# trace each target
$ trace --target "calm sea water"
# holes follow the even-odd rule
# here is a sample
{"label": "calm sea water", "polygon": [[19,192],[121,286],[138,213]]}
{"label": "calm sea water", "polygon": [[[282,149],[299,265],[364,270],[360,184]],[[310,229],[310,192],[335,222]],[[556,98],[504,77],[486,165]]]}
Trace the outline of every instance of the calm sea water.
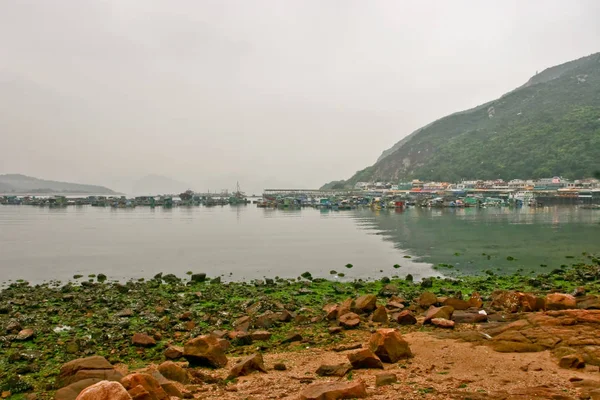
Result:
{"label": "calm sea water", "polygon": [[[542,271],[541,263],[551,268],[576,261],[583,252],[600,253],[600,211],[563,207],[536,209],[410,209],[403,212],[359,210],[337,212],[308,209],[290,211],[259,209],[253,206],[235,207],[152,209],[147,208],[125,209],[97,208],[86,206],[55,209],[20,206],[0,206],[0,281],[24,279],[34,283],[55,279],[67,281],[77,274],[85,275],[103,273],[111,279],[147,278],[161,272],[185,276],[186,271],[205,272],[210,276],[221,275],[230,280],[246,280],[264,277],[296,277],[307,270],[315,276],[338,279],[375,278],[386,276],[413,274],[415,278],[440,274],[431,266],[440,263],[452,264],[463,273],[478,273],[489,268],[510,272],[520,269]],[[345,278],[330,275],[331,270],[346,273]],[[353,263],[352,270],[345,267],[346,263]],[[508,262],[508,255],[516,259]],[[574,260],[564,256],[575,256]]]}

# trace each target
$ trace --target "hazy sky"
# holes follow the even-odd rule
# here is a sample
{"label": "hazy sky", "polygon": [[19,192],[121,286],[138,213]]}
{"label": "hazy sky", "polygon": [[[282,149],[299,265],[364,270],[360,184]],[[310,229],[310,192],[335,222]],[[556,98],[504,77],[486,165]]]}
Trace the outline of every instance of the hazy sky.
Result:
{"label": "hazy sky", "polygon": [[265,186],[316,187],[329,180],[347,177],[374,162],[381,152],[412,131],[444,115],[489,101],[526,82],[538,70],[600,51],[600,0],[437,1],[207,0],[1,0],[0,5],[0,173],[22,173],[44,178],[108,185],[126,191],[131,181],[153,172],[188,182],[196,190],[233,188],[237,179],[245,190],[257,192]]}

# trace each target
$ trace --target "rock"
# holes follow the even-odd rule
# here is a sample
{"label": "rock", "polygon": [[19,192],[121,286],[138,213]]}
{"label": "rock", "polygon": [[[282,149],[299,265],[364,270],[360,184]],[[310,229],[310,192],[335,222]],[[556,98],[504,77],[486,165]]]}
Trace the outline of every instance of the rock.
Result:
{"label": "rock", "polygon": [[247,332],[250,326],[250,317],[248,316],[243,316],[234,321],[233,325],[236,331],[238,331]]}
{"label": "rock", "polygon": [[277,371],[284,371],[288,369],[284,363],[275,363],[273,369]]}
{"label": "rock", "polygon": [[69,385],[79,381],[93,379],[98,381],[102,380],[109,381],[120,381],[124,376],[118,371],[112,368],[110,369],[102,369],[86,370],[86,369],[77,371],[74,375],[63,379],[62,382],[65,385]]}
{"label": "rock", "polygon": [[158,366],[158,370],[166,379],[178,382],[184,384],[190,384],[190,379],[186,370],[177,364],[171,361],[166,361]]}
{"label": "rock", "polygon": [[481,314],[477,311],[454,311],[451,318],[455,323],[478,323],[487,322],[488,318],[488,314]]}
{"label": "rock", "polygon": [[505,310],[514,313],[520,310],[520,298],[517,292],[513,291],[501,290],[496,291],[492,292],[491,296],[492,300],[490,306],[492,308],[498,310]]}
{"label": "rock", "polygon": [[471,296],[468,301],[470,305],[470,307],[477,308],[481,308],[483,305],[483,300],[481,296],[478,292],[473,292],[471,295]]}
{"label": "rock", "polygon": [[433,318],[431,321],[432,324],[438,327],[442,328],[446,328],[453,329],[455,324],[455,322],[454,321],[443,318]]}
{"label": "rock", "polygon": [[431,323],[431,320],[435,318],[442,318],[450,320],[452,316],[454,310],[451,306],[447,306],[437,307],[432,306],[427,310],[423,324]]}
{"label": "rock", "polygon": [[302,336],[298,333],[290,333],[280,342],[283,344],[288,343],[301,341],[303,340]]}
{"label": "rock", "polygon": [[76,399],[79,400],[131,400],[131,397],[123,386],[119,382],[101,381],[82,390]]}
{"label": "rock", "polygon": [[56,391],[54,399],[57,400],[76,400],[78,395],[86,388],[95,384],[101,381],[101,379],[83,379],[85,380],[80,380],[60,389]]}
{"label": "rock", "polygon": [[189,361],[191,366],[208,365],[217,368],[221,368],[226,366],[228,361],[224,353],[222,340],[209,335],[203,335],[188,341],[184,347],[184,357]]}
{"label": "rock", "polygon": [[[121,382],[123,386],[127,389],[130,395],[133,399],[164,400],[170,400],[169,396],[154,377],[149,374],[141,373],[134,373],[124,377]],[[137,395],[138,392],[143,392],[136,386],[140,386],[146,393],[147,391],[148,396],[144,397]],[[135,395],[131,393],[131,389],[135,389]]]}
{"label": "rock", "polygon": [[398,360],[412,357],[412,353],[408,344],[402,337],[398,331],[394,329],[378,329],[371,337],[368,343],[369,349],[383,361],[393,363],[397,362]]}
{"label": "rock", "polygon": [[279,319],[277,314],[269,310],[264,313],[260,315],[257,317],[255,322],[254,323],[254,327],[257,328],[262,329],[266,329],[272,327],[278,319]]}
{"label": "rock", "polygon": [[228,334],[228,332],[227,331],[219,330],[215,330],[211,332],[211,336],[213,336],[219,339],[225,338]]}
{"label": "rock", "polygon": [[[58,380],[58,385],[65,386],[82,379],[74,379],[75,375],[80,371],[98,370],[104,372],[114,370],[113,366],[103,357],[99,356],[93,356],[74,360],[73,360],[62,365],[60,369]],[[98,381],[107,379],[95,379]]]}
{"label": "rock", "polygon": [[33,329],[24,329],[20,331],[19,332],[15,338],[15,340],[20,341],[25,341],[33,338],[34,337],[34,333]]}
{"label": "rock", "polygon": [[183,348],[182,348],[178,346],[170,346],[164,351],[164,356],[168,359],[172,360],[181,358],[183,355]]}
{"label": "rock", "polygon": [[454,308],[454,310],[465,310],[471,307],[471,303],[468,301],[451,297],[445,300],[442,304],[445,306],[450,306]]}
{"label": "rock", "polygon": [[178,319],[181,321],[191,321],[194,316],[193,312],[189,311],[186,311],[178,316]]}
{"label": "rock", "polygon": [[496,310],[505,310],[514,313],[519,311],[530,312],[543,310],[545,307],[545,301],[536,297],[536,296],[530,293],[526,293],[513,291],[499,290],[493,292],[491,296],[492,300],[490,307]]}
{"label": "rock", "polygon": [[319,376],[332,376],[343,377],[352,369],[352,365],[347,363],[340,364],[331,365],[323,364],[317,369],[316,374]]}
{"label": "rock", "polygon": [[126,308],[128,309],[125,309],[116,313],[115,316],[121,318],[127,318],[132,317],[134,316],[134,312],[130,309]]}
{"label": "rock", "polygon": [[410,310],[404,310],[399,313],[394,315],[393,319],[401,325],[413,325],[417,323],[417,319],[416,318]]}
{"label": "rock", "polygon": [[400,294],[399,293],[399,288],[396,286],[392,284],[387,284],[379,291],[379,295],[385,297],[389,297]]}
{"label": "rock", "polygon": [[362,382],[351,382],[347,383],[319,383],[311,385],[301,392],[300,396],[300,400],[328,400],[345,399],[366,398],[367,394],[365,384]]}
{"label": "rock", "polygon": [[355,303],[354,299],[350,298],[348,298],[342,303],[338,306],[338,312],[337,317],[338,319],[345,314],[352,312],[355,310]]}
{"label": "rock", "polygon": [[397,382],[397,376],[393,373],[387,372],[383,372],[385,373],[380,373],[375,375],[376,379],[376,386],[378,387],[386,385],[389,385]]}
{"label": "rock", "polygon": [[386,308],[390,310],[394,310],[396,311],[405,308],[405,305],[402,303],[394,301],[388,301],[387,305],[386,303]]}
{"label": "rock", "polygon": [[265,367],[262,355],[258,353],[244,358],[237,363],[230,371],[227,379],[231,379],[236,378],[240,376],[245,376],[255,371],[258,371],[266,373],[267,371]]}
{"label": "rock", "polygon": [[347,329],[352,329],[358,327],[360,324],[360,317],[356,314],[352,312],[348,312],[350,313],[346,313],[339,317],[339,321],[342,326]]}
{"label": "rock", "polygon": [[577,302],[574,296],[568,294],[558,293],[554,293],[546,295],[546,306],[548,310],[554,310],[577,309]]}
{"label": "rock", "polygon": [[294,318],[294,314],[289,311],[285,309],[278,314],[278,320],[281,322],[291,322]]}
{"label": "rock", "polygon": [[337,319],[339,306],[337,304],[331,303],[330,304],[326,304],[323,308],[323,312],[324,310],[326,314],[326,319],[330,320],[334,320]]}
{"label": "rock", "polygon": [[427,308],[437,303],[438,299],[434,293],[427,291],[423,291],[417,301],[418,305],[424,308]]}
{"label": "rock", "polygon": [[347,356],[353,368],[358,369],[376,368],[383,369],[383,365],[380,359],[369,349],[363,349],[356,352],[352,353]]}
{"label": "rock", "polygon": [[255,331],[250,334],[251,339],[254,341],[265,341],[270,339],[272,335],[270,332],[266,331]]}
{"label": "rock", "polygon": [[132,338],[132,344],[139,347],[151,347],[156,345],[156,341],[151,337],[145,334],[141,333],[135,333]]}
{"label": "rock", "polygon": [[358,297],[355,301],[355,309],[363,313],[367,313],[373,311],[376,307],[376,303],[377,299],[375,295],[369,294]]}
{"label": "rock", "polygon": [[134,400],[151,400],[153,399],[149,392],[142,386],[138,385],[133,388],[129,390],[128,389],[128,393],[132,398]]}
{"label": "rock", "polygon": [[595,295],[586,295],[588,296],[578,297],[576,298],[577,302],[577,308],[580,309],[584,309],[588,310],[593,309],[600,309],[600,297]]}
{"label": "rock", "polygon": [[252,343],[252,338],[250,334],[246,332],[238,331],[233,331],[228,333],[228,335],[229,339],[234,340],[239,344],[244,345],[248,345]]}
{"label": "rock", "polygon": [[181,392],[178,388],[174,383],[163,376],[159,371],[155,370],[151,370],[150,375],[157,381],[160,386],[164,391],[166,393],[170,396],[180,398],[183,396]]}
{"label": "rock", "polygon": [[194,282],[205,282],[206,280],[206,273],[197,273],[191,275],[191,281]]}
{"label": "rock", "polygon": [[371,319],[373,322],[384,323],[388,322],[388,318],[387,311],[385,307],[380,305],[379,307],[378,305],[374,312]]}
{"label": "rock", "polygon": [[5,329],[6,331],[6,333],[11,334],[17,333],[22,330],[22,326],[21,325],[18,321],[13,319],[8,322]]}
{"label": "rock", "polygon": [[559,367],[569,369],[578,369],[586,367],[585,366],[585,362],[581,355],[576,354],[573,354],[562,357],[559,362]]}

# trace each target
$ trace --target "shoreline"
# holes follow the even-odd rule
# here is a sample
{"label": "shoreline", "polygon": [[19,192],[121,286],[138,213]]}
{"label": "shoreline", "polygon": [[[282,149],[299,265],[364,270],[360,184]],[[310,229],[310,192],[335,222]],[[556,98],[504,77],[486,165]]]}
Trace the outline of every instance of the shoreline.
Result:
{"label": "shoreline", "polygon": [[[590,254],[586,262],[532,276],[517,274],[500,276],[490,272],[481,276],[464,276],[456,278],[426,278],[419,282],[403,279],[339,282],[315,278],[305,273],[301,279],[266,279],[253,282],[220,282],[219,278],[208,278],[202,274],[195,274],[184,280],[172,275],[161,275],[148,280],[113,283],[98,275],[93,280],[54,286],[50,283],[34,286],[13,282],[0,290],[0,358],[1,382],[16,378],[18,383],[11,386],[12,394],[34,392],[43,398],[50,398],[61,387],[58,378],[61,365],[71,360],[92,355],[104,356],[111,364],[127,366],[129,371],[164,362],[167,348],[184,345],[191,338],[222,331],[230,344],[226,356],[239,357],[259,350],[266,355],[275,352],[297,352],[306,347],[306,339],[309,347],[323,349],[346,343],[359,332],[366,334],[375,328],[385,326],[397,329],[404,334],[421,331],[434,334],[441,329],[422,324],[422,315],[428,310],[419,302],[425,291],[438,298],[432,303],[441,305],[448,299],[468,299],[476,293],[485,305],[481,308],[502,321],[514,320],[520,313],[494,311],[489,305],[496,290],[516,291],[542,297],[552,292],[573,293],[583,290],[587,296],[600,293],[600,261]],[[370,315],[361,316],[355,329],[346,330],[342,323],[342,334],[331,334],[329,329],[340,326],[340,321],[328,319],[323,307],[366,296],[373,296],[378,304],[398,304],[399,310],[388,308],[389,320],[382,324],[374,324]],[[411,311],[421,322],[408,326],[400,324],[392,315],[403,308]],[[139,347],[131,342],[136,333],[151,337],[152,347]],[[253,340],[247,335],[265,330],[269,333],[268,338]],[[288,335],[299,332],[304,340],[286,343]],[[236,334],[245,318],[249,318],[246,335]],[[287,315],[284,319],[273,320],[272,315]],[[458,324],[455,331],[462,331]]]}

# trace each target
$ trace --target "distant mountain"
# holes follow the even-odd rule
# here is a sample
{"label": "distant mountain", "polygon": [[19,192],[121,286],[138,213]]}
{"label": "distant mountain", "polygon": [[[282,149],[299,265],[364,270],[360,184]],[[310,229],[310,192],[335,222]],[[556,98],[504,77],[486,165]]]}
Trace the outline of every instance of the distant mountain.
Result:
{"label": "distant mountain", "polygon": [[168,177],[152,174],[144,177],[135,182],[134,183],[132,188],[133,194],[137,195],[178,194],[190,189],[190,185],[173,179]]}
{"label": "distant mountain", "polygon": [[360,171],[346,181],[334,181],[322,188],[349,187],[360,181],[392,181],[416,179],[443,181],[457,181],[463,179],[493,179],[534,178],[560,176],[573,179],[592,176],[600,167],[600,52],[544,70],[531,78],[527,83],[497,99],[471,109],[453,114],[433,122],[408,135],[382,154],[375,164]]}
{"label": "distant mountain", "polygon": [[102,186],[80,184],[46,180],[40,179],[19,174],[6,174],[0,176],[0,193],[43,194],[65,194],[69,193],[78,194],[97,194],[112,195],[119,194],[112,190]]}

